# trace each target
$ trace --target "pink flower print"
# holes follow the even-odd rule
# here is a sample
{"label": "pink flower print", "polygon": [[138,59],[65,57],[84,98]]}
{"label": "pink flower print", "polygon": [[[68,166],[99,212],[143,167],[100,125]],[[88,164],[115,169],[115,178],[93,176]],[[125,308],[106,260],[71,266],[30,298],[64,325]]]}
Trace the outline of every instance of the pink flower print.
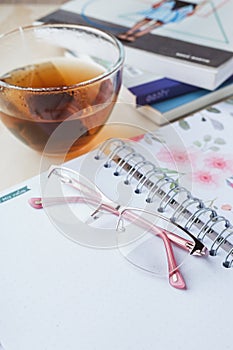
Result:
{"label": "pink flower print", "polygon": [[216,174],[212,174],[208,171],[202,170],[201,170],[194,172],[192,175],[192,179],[195,183],[196,182],[201,185],[208,185],[206,186],[218,185],[219,180],[219,176]]}
{"label": "pink flower print", "polygon": [[196,154],[192,151],[190,151],[178,149],[173,148],[172,150],[162,148],[156,155],[157,159],[162,162],[165,163],[176,165],[180,167],[181,166],[186,166],[191,164],[194,163],[194,162],[196,158]]}
{"label": "pink flower print", "polygon": [[229,204],[223,204],[221,207],[222,210],[227,211],[231,211],[232,210],[232,206]]}
{"label": "pink flower print", "polygon": [[205,163],[208,168],[211,168],[226,172],[227,171],[233,172],[233,160],[224,158],[224,156],[213,154],[204,160]]}

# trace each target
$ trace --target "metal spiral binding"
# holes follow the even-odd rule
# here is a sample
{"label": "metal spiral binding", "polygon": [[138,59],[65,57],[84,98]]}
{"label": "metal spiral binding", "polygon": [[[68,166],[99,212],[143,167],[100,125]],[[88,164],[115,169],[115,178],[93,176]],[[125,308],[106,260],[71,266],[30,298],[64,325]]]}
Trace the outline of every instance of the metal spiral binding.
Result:
{"label": "metal spiral binding", "polygon": [[[233,227],[231,226],[223,228],[223,229],[217,236],[213,242],[213,244],[211,246],[209,251],[210,255],[215,256],[217,254],[218,250],[221,246],[224,240],[226,241],[229,237],[233,235]],[[226,237],[225,235],[226,233]]]}
{"label": "metal spiral binding", "polygon": [[231,249],[226,256],[224,261],[223,264],[224,267],[228,268],[232,267],[233,261],[232,257],[233,253],[233,248],[231,248]]}
{"label": "metal spiral binding", "polygon": [[[125,185],[131,184],[132,179],[136,179],[135,193],[141,193],[144,187],[148,190],[146,200],[149,204],[154,201],[155,197],[160,199],[157,210],[160,212],[165,212],[168,206],[172,208],[173,212],[170,221],[177,222],[181,217],[185,220],[184,227],[191,231],[194,225],[198,230],[197,238],[203,240],[208,236],[213,242],[209,250],[211,256],[217,255],[220,246],[226,253],[223,263],[223,266],[228,268],[233,266],[233,245],[228,239],[233,236],[233,227],[225,217],[218,215],[216,211],[209,207],[206,207],[201,199],[194,197],[186,188],[178,186],[177,182],[171,177],[167,176],[167,174],[151,162],[145,159],[143,155],[135,151],[135,149],[124,141],[119,139],[109,139],[103,143],[96,154],[95,159],[100,159],[102,155],[107,158],[103,166],[109,168],[113,162],[117,165],[113,173],[118,177],[125,169],[124,180]],[[177,199],[178,195],[182,193],[186,195],[182,202]],[[224,225],[221,230],[215,230],[218,224]],[[108,148],[110,148],[109,154],[105,155]],[[169,190],[164,188],[170,183]],[[192,209],[194,206],[194,212]]]}
{"label": "metal spiral binding", "polygon": [[[140,172],[140,170],[148,165],[152,167],[152,171],[155,167],[152,163],[148,161],[143,157],[143,160],[137,162],[134,167],[131,168],[126,175],[126,177],[124,181],[125,184],[130,184],[132,179],[135,177],[137,172]],[[146,175],[147,174],[143,175],[146,176]]]}
{"label": "metal spiral binding", "polygon": [[154,166],[155,167],[145,173],[139,180],[137,184],[135,189],[135,193],[141,193],[144,187],[148,188],[147,189],[151,187],[154,183],[151,179],[151,178],[156,177],[157,180],[159,174],[163,176],[165,175],[160,171]]}
{"label": "metal spiral binding", "polygon": [[229,221],[225,218],[223,216],[219,216],[217,215],[215,216],[210,218],[203,226],[199,232],[198,237],[202,237],[201,238],[202,241],[206,235],[212,230],[213,230],[213,227],[219,223],[222,222],[224,223],[224,228],[228,228],[230,225]]}
{"label": "metal spiral binding", "polygon": [[[169,191],[163,198],[160,202],[160,206],[158,207],[158,211],[160,212],[164,212],[171,201],[172,202],[175,198],[176,197],[183,192],[186,193],[186,199],[190,197],[191,195],[191,194],[186,188],[178,186],[174,186],[174,187],[169,190]],[[174,218],[174,212],[172,217],[175,222]]]}
{"label": "metal spiral binding", "polygon": [[107,140],[103,143],[102,144],[99,148],[97,153],[94,158],[97,160],[99,160],[100,159],[102,155],[106,156],[105,151],[108,147],[108,146],[113,144],[115,142],[119,144],[119,147],[121,144],[121,146],[125,144],[126,143],[122,140],[117,138],[112,138]]}
{"label": "metal spiral binding", "polygon": [[177,187],[177,183],[171,178],[165,175],[163,177],[157,180],[151,188],[148,193],[146,200],[148,203],[152,203],[154,199],[155,196],[160,193],[162,194],[162,198],[161,200],[162,202],[167,195],[167,191],[163,191],[163,187],[167,185],[168,183],[172,186],[173,186]]}
{"label": "metal spiral binding", "polygon": [[[201,239],[201,234],[203,230],[213,219],[217,217],[217,213],[213,209],[203,206],[203,207],[194,212],[189,218],[186,223],[185,226],[186,229],[191,230],[192,226],[197,222],[201,222],[202,224],[202,225],[199,229],[199,233],[197,237],[198,238],[202,240],[203,236]],[[201,219],[201,217],[206,215],[209,211],[210,215],[209,214],[210,219],[206,222]]]}
{"label": "metal spiral binding", "polygon": [[145,160],[145,159],[141,154],[133,152],[129,152],[125,157],[121,159],[117,165],[116,170],[115,168],[114,175],[116,176],[120,175],[120,174],[124,168],[126,164],[127,164],[133,159],[137,158]]}
{"label": "metal spiral binding", "polygon": [[189,219],[193,211],[191,209],[194,205],[195,209],[195,213],[198,209],[204,208],[204,204],[199,198],[193,197],[187,190],[187,198],[182,201],[183,202],[178,203],[177,207],[174,211],[172,216],[171,217],[171,221],[178,222],[180,218],[180,217]]}
{"label": "metal spiral binding", "polygon": [[120,145],[115,148],[109,155],[107,159],[107,160],[104,165],[106,168],[111,167],[111,164],[117,154],[121,152],[123,150],[128,150],[130,151],[129,155],[130,154],[134,152],[133,148],[125,144],[121,145]]}

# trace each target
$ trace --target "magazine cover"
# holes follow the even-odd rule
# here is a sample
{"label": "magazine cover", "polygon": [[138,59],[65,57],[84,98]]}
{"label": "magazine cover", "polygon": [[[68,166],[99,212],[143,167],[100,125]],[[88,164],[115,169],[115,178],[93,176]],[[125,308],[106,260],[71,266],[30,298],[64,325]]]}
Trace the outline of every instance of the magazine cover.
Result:
{"label": "magazine cover", "polygon": [[167,77],[209,89],[214,89],[229,77],[233,71],[233,33],[231,23],[231,18],[233,11],[233,2],[229,0],[194,0],[190,1],[170,0],[153,1],[145,0],[118,0],[110,3],[106,0],[75,0],[63,5],[56,15],[48,15],[45,21],[64,21],[90,25],[111,32],[119,38],[126,47],[127,64],[138,66],[143,69],[154,71]]}

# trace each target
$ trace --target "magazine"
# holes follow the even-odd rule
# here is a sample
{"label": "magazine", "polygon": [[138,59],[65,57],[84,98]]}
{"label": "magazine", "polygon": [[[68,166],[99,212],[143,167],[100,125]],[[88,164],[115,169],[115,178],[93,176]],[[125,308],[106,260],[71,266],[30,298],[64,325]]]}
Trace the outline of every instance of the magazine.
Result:
{"label": "magazine", "polygon": [[74,0],[63,5],[60,10],[41,19],[46,22],[68,22],[84,24],[94,26],[113,33],[121,40],[125,47],[126,53],[126,63],[133,66],[151,71],[166,77],[203,88],[213,90],[233,74],[233,34],[231,24],[231,16],[233,9],[233,2],[228,0],[195,0],[191,1],[167,0],[158,1],[130,0],[119,0],[109,4],[108,0]]}

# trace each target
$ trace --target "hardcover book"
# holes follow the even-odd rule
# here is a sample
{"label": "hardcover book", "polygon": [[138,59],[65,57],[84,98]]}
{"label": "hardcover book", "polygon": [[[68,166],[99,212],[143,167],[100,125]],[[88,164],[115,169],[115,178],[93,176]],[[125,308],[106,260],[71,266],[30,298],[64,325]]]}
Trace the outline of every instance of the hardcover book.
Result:
{"label": "hardcover book", "polygon": [[70,22],[94,26],[113,33],[124,43],[126,54],[126,62],[130,65],[151,71],[166,77],[203,88],[213,90],[226,80],[233,72],[233,34],[231,24],[231,18],[233,10],[233,2],[228,0],[189,0],[183,1],[175,0],[150,1],[136,0],[120,0],[110,3],[106,0],[74,0],[66,4],[59,10],[42,19],[45,22]]}

